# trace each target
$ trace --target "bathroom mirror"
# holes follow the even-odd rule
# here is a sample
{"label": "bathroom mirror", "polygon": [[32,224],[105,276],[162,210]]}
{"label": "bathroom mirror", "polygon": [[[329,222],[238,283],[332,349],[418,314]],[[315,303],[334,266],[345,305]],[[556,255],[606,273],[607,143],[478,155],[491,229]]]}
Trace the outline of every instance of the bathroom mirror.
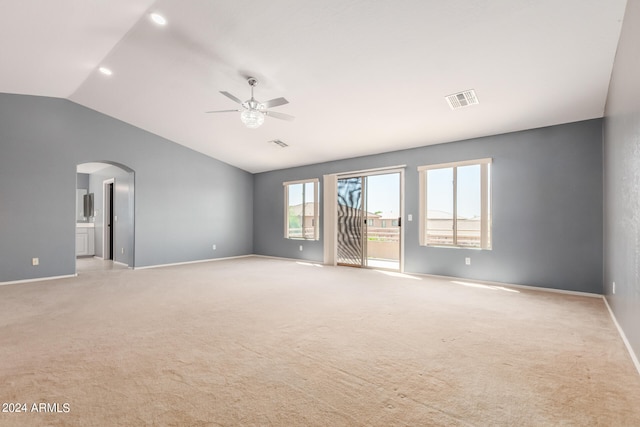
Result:
{"label": "bathroom mirror", "polygon": [[76,218],[77,222],[88,222],[91,217],[93,217],[94,207],[94,193],[88,193],[88,189],[77,189],[76,200]]}
{"label": "bathroom mirror", "polygon": [[87,218],[84,215],[84,196],[88,193],[88,189],[77,189],[76,200],[76,222],[86,222]]}

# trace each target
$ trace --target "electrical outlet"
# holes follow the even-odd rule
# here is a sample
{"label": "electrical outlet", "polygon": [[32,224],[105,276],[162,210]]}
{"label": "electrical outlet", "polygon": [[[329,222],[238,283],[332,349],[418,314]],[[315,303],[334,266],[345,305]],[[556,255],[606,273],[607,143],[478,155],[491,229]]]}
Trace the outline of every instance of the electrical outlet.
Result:
{"label": "electrical outlet", "polygon": [[32,265],[34,266],[38,266],[39,264],[39,258],[35,257],[36,258],[32,258]]}
{"label": "electrical outlet", "polygon": [[217,249],[216,244],[213,244],[212,247],[213,250],[216,250]]}
{"label": "electrical outlet", "polygon": [[300,245],[299,248],[300,251],[303,251],[303,245]]}
{"label": "electrical outlet", "polygon": [[612,294],[615,294],[616,292],[616,286],[615,282],[612,282]]}
{"label": "electrical outlet", "polygon": [[124,254],[125,253],[125,249],[123,248],[121,248],[121,254]]}
{"label": "electrical outlet", "polygon": [[465,259],[465,263],[466,265],[470,265],[471,264],[471,260],[470,257],[466,257]]}
{"label": "electrical outlet", "polygon": [[408,214],[407,219],[408,221],[412,221],[412,214]]}

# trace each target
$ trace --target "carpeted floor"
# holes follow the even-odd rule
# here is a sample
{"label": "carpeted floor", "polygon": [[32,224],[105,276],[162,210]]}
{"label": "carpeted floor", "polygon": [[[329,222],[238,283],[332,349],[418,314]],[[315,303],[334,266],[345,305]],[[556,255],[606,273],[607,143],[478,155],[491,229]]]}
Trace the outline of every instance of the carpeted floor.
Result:
{"label": "carpeted floor", "polygon": [[[640,426],[640,378],[601,299],[500,287],[340,267],[322,267],[307,263],[255,257],[145,270],[84,271],[76,278],[0,287],[0,403],[25,403],[27,412],[0,413],[1,426],[69,425],[90,426],[511,426]],[[45,412],[32,412],[33,403],[44,404]]]}

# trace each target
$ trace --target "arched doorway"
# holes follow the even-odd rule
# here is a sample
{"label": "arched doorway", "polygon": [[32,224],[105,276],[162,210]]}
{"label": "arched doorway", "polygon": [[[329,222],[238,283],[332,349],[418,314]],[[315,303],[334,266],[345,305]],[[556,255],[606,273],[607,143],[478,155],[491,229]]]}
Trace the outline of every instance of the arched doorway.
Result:
{"label": "arched doorway", "polygon": [[135,215],[134,202],[134,179],[135,175],[133,170],[125,165],[106,161],[97,161],[78,164],[76,174],[76,274],[80,270],[95,270],[125,268],[135,268],[134,236]]}

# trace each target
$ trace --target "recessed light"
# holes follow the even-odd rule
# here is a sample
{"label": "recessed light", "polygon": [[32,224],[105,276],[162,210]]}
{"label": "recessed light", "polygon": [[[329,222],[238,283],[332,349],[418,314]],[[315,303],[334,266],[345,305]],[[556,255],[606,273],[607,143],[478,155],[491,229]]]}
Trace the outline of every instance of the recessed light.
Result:
{"label": "recessed light", "polygon": [[108,68],[104,67],[100,67],[99,70],[102,74],[109,76],[110,76],[114,73]]}
{"label": "recessed light", "polygon": [[153,22],[154,22],[159,25],[166,25],[167,22],[165,18],[161,15],[157,13],[152,13],[150,16]]}

